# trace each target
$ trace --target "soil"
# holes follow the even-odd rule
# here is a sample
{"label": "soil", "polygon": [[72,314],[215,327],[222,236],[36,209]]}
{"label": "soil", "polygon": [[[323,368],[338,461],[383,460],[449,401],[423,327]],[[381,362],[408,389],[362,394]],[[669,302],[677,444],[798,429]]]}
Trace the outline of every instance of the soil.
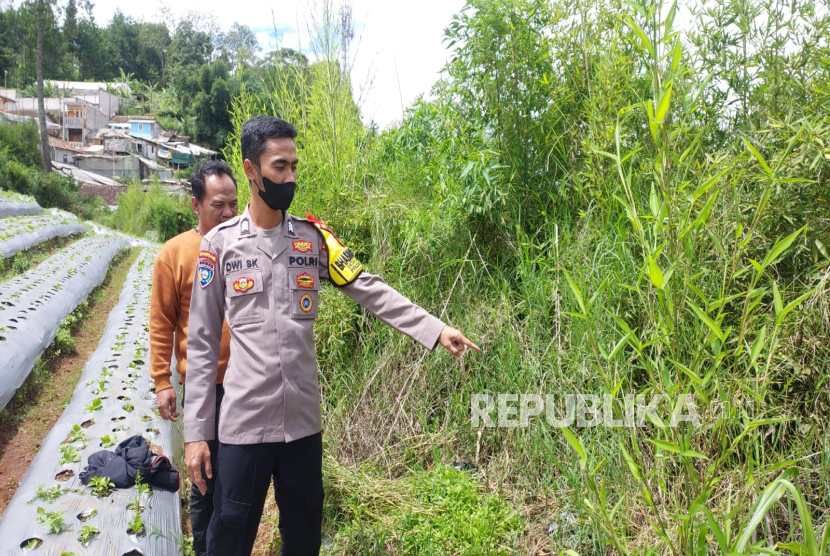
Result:
{"label": "soil", "polygon": [[42,440],[54,425],[70,401],[85,364],[98,345],[104,330],[108,316],[116,304],[129,269],[140,253],[140,249],[133,248],[115,261],[106,280],[89,298],[89,308],[84,319],[71,333],[75,341],[76,353],[53,356],[47,361],[49,372],[41,387],[32,389],[29,398],[22,404],[10,404],[5,411],[11,413],[3,415],[4,426],[0,431],[0,516],[4,512],[12,498],[24,474],[41,445]]}

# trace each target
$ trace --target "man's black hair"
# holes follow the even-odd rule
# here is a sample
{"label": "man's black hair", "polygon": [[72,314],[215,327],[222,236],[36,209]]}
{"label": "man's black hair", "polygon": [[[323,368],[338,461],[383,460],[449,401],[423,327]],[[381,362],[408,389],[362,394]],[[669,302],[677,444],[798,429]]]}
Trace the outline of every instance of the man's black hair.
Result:
{"label": "man's black hair", "polygon": [[208,176],[214,175],[218,176],[225,175],[229,176],[238,189],[237,183],[233,175],[229,166],[224,161],[218,160],[210,160],[198,165],[192,173],[190,178],[191,190],[193,195],[199,203],[203,202],[206,190],[205,187],[205,182]]}
{"label": "man's black hair", "polygon": [[297,131],[293,125],[279,118],[273,116],[259,115],[251,118],[243,123],[241,137],[241,153],[243,161],[248,158],[255,166],[259,167],[259,159],[268,140],[274,138],[289,138],[293,140],[297,135]]}

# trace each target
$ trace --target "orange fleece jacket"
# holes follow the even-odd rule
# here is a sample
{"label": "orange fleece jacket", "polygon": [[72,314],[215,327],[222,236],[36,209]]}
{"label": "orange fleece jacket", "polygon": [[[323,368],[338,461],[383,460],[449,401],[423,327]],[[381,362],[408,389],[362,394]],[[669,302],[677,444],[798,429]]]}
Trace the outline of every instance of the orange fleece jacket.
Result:
{"label": "orange fleece jacket", "polygon": [[[175,347],[176,367],[181,382],[185,383],[188,321],[192,287],[197,265],[200,245],[202,238],[196,230],[189,230],[173,238],[163,245],[157,257],[153,273],[153,280],[149,320],[151,375],[155,382],[157,392],[172,387],[170,366],[172,353]],[[222,330],[217,379],[217,385],[222,383],[227,366],[230,348],[230,335],[226,321]]]}

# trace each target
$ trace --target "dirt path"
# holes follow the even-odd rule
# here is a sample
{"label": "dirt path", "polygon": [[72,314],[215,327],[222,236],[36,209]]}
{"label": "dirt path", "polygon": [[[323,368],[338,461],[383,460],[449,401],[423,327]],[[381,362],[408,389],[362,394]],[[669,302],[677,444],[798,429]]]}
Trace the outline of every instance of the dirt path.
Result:
{"label": "dirt path", "polygon": [[42,382],[30,388],[29,396],[21,402],[15,400],[7,406],[3,416],[3,426],[0,430],[0,516],[4,512],[18,487],[19,482],[41,445],[42,440],[54,425],[70,401],[86,361],[95,350],[104,330],[110,312],[116,304],[129,269],[140,253],[140,248],[133,248],[125,255],[119,254],[103,284],[91,294],[86,318],[72,332],[77,353],[53,356],[48,361],[48,372]]}

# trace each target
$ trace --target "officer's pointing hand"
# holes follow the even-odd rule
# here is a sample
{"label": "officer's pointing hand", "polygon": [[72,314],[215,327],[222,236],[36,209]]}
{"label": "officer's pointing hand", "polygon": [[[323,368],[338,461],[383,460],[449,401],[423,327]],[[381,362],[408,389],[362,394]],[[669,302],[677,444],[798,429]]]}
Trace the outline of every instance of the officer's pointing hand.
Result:
{"label": "officer's pointing hand", "polygon": [[479,347],[468,339],[458,330],[449,326],[445,326],[440,335],[439,339],[439,343],[453,355],[459,357],[467,347],[471,348],[477,351],[481,351]]}
{"label": "officer's pointing hand", "polygon": [[210,460],[210,451],[206,441],[196,441],[185,444],[185,460],[191,482],[198,488],[202,495],[207,494],[207,485],[205,479],[202,474],[202,466],[203,464],[207,478],[213,478],[213,475]]}

